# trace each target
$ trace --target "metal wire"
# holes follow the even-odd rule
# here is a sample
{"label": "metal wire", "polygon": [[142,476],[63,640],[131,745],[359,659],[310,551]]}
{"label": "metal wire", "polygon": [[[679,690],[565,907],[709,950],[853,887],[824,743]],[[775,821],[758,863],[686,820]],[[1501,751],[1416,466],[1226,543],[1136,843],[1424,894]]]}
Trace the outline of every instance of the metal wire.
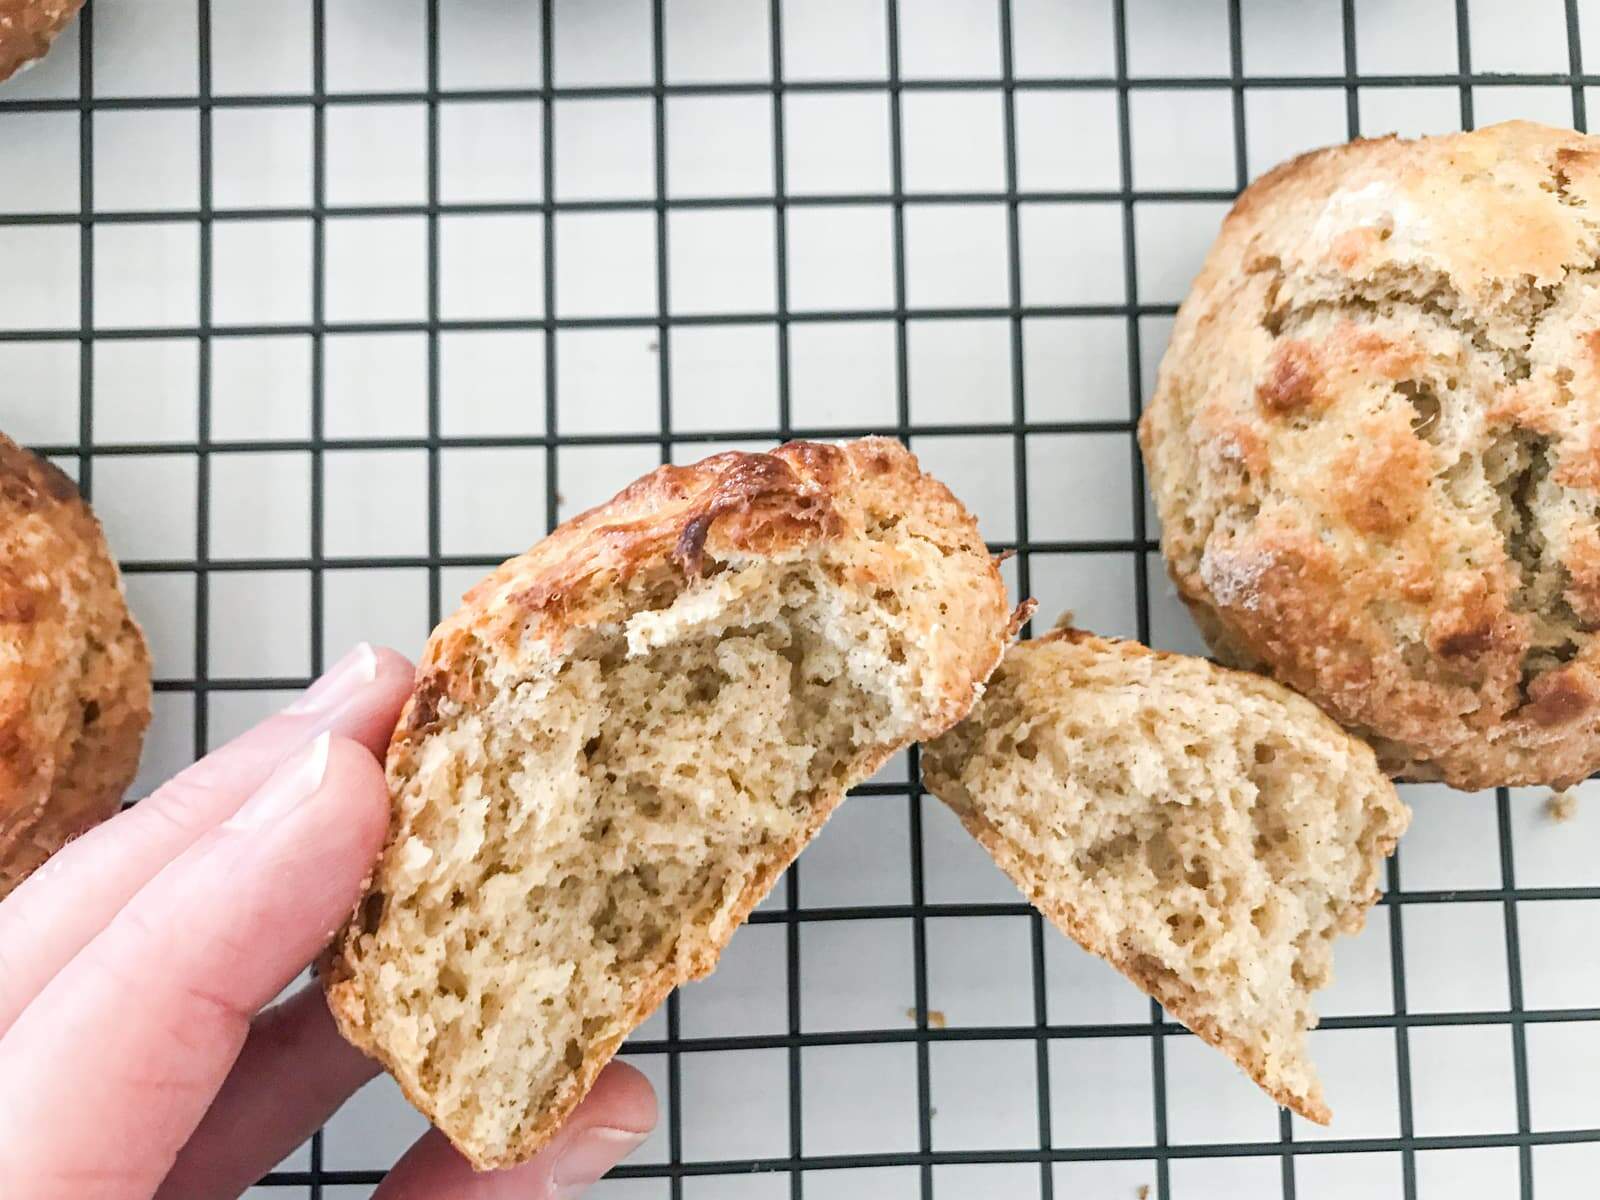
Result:
{"label": "metal wire", "polygon": [[[1250,90],[1342,88],[1349,136],[1360,135],[1363,86],[1458,88],[1462,128],[1472,127],[1474,89],[1542,84],[1570,89],[1573,124],[1586,128],[1586,89],[1600,79],[1583,71],[1578,0],[1564,0],[1568,71],[1550,74],[1485,75],[1472,69],[1468,0],[1455,2],[1457,72],[1445,74],[1360,74],[1356,60],[1356,0],[1341,0],[1343,66],[1336,74],[1289,76],[1245,73],[1240,0],[1227,0],[1228,74],[1138,78],[1129,72],[1127,4],[1110,0],[1115,70],[1109,77],[1017,78],[1011,0],[995,0],[1002,52],[999,78],[911,79],[901,74],[901,30],[911,8],[884,0],[887,79],[810,82],[785,77],[780,0],[768,0],[771,78],[761,83],[687,84],[666,82],[663,0],[650,4],[652,82],[636,86],[556,86],[552,0],[540,0],[540,87],[443,90],[440,81],[440,0],[426,2],[426,87],[420,91],[330,93],[327,88],[326,0],[312,0],[312,85],[306,94],[212,95],[210,0],[195,0],[200,52],[195,96],[145,98],[97,97],[93,69],[94,3],[81,14],[77,99],[0,99],[0,114],[61,111],[79,113],[79,211],[0,215],[0,225],[79,225],[81,256],[77,327],[0,331],[0,341],[78,341],[80,374],[77,442],[36,448],[76,459],[83,490],[92,493],[96,458],[119,455],[179,455],[195,459],[198,475],[194,557],[128,562],[127,572],[192,575],[196,593],[193,676],[159,680],[157,689],[194,697],[194,754],[208,748],[208,698],[216,693],[298,688],[306,678],[213,678],[209,668],[208,594],[213,573],[294,570],[310,575],[310,671],[323,667],[324,575],[331,568],[424,568],[430,622],[440,618],[444,569],[492,566],[496,558],[443,552],[440,461],[447,449],[499,447],[543,451],[545,527],[558,521],[561,447],[655,444],[664,463],[678,446],[709,442],[881,433],[907,440],[996,434],[1011,438],[1016,536],[993,547],[1015,551],[1018,588],[1030,591],[1032,554],[1124,553],[1133,558],[1137,634],[1151,638],[1150,557],[1158,548],[1146,525],[1142,463],[1132,441],[1142,406],[1144,321],[1173,315],[1174,304],[1141,302],[1135,215],[1138,204],[1225,202],[1266,164],[1248,161],[1245,98]],[[784,925],[787,1008],[783,1034],[685,1037],[675,994],[666,1005],[666,1038],[630,1041],[624,1053],[667,1056],[668,1163],[623,1165],[617,1176],[665,1178],[675,1200],[689,1176],[787,1171],[791,1198],[806,1194],[806,1173],[827,1167],[917,1167],[923,1197],[932,1197],[937,1165],[1037,1163],[1039,1196],[1053,1200],[1055,1163],[1129,1159],[1152,1161],[1158,1200],[1171,1195],[1170,1162],[1190,1158],[1252,1156],[1279,1161],[1284,1200],[1296,1197],[1296,1161],[1304,1156],[1364,1151],[1399,1152],[1406,1200],[1417,1197],[1417,1153],[1441,1148],[1514,1147],[1522,1197],[1533,1197],[1533,1146],[1600,1141],[1600,1129],[1534,1131],[1530,1115],[1526,1027],[1533,1024],[1600,1020],[1600,1008],[1537,1010],[1525,1006],[1518,906],[1552,900],[1600,900],[1600,886],[1518,888],[1508,791],[1495,793],[1500,879],[1497,888],[1405,892],[1400,854],[1391,859],[1382,907],[1388,918],[1394,1011],[1325,1019],[1323,1029],[1390,1029],[1395,1038],[1398,1136],[1295,1142],[1285,1113],[1275,1141],[1173,1144],[1168,1132],[1167,1040],[1189,1035],[1152,1002],[1148,1022],[1052,1024],[1046,1008],[1044,923],[1026,903],[931,903],[926,895],[922,795],[914,750],[907,784],[872,784],[855,791],[865,802],[907,805],[910,903],[802,908],[799,867],[786,876],[783,905],[753,914],[751,925]],[[913,933],[915,1027],[824,1033],[802,1031],[801,924],[886,919],[909,921]],[[801,1098],[803,1049],[877,1044],[913,1045],[919,1110],[915,1151],[824,1155],[808,1153]],[[711,1050],[783,1050],[787,1055],[788,1149],[783,1158],[685,1162],[680,1067],[684,1056]],[[1037,1089],[1037,1149],[935,1151],[929,1059],[933,1045],[961,1040],[1030,1043]],[[935,1028],[929,1017],[927,922],[935,917],[1028,917],[1033,1019],[1024,1025]],[[679,315],[670,311],[669,217],[674,210],[770,208],[775,220],[775,308],[772,313]],[[1416,1027],[1507,1025],[1513,1046],[1516,1128],[1506,1133],[1420,1136],[1415,1132],[1409,1035]],[[892,424],[814,430],[792,421],[789,335],[794,322],[892,321],[898,382]],[[1497,902],[1503,913],[1510,1000],[1504,1010],[1415,1014],[1408,1009],[1403,919],[1411,904]],[[427,461],[427,540],[422,555],[331,555],[322,543],[324,462],[329,451],[382,448],[423,450]],[[199,225],[199,299],[195,326],[123,328],[98,325],[94,289],[95,226],[148,221],[188,221]],[[790,311],[788,212],[818,205],[887,205],[892,215],[893,304],[880,310]],[[1052,1144],[1051,1043],[1084,1038],[1147,1038],[1152,1061],[1152,1138],[1148,1145],[1064,1148]],[[543,434],[520,436],[453,436],[442,433],[440,336],[448,331],[521,329],[543,332]],[[248,450],[303,451],[311,460],[311,531],[307,556],[219,561],[210,555],[209,481],[215,454]],[[777,425],[675,432],[671,364],[674,329],[720,324],[773,326],[777,345]],[[526,319],[450,319],[441,312],[439,219],[474,214],[539,214],[543,219],[543,317]],[[1047,434],[1108,434],[1130,439],[1133,531],[1122,539],[1041,540],[1030,535],[1028,439]],[[189,336],[198,340],[198,413],[193,441],[96,444],[94,401],[95,342]],[[325,222],[345,215],[423,217],[426,223],[427,305],[421,321],[329,322],[325,310]],[[772,101],[772,195],[681,199],[668,195],[666,129],[669,97],[763,95]],[[334,437],[325,428],[324,338],[331,333],[424,333],[427,343],[426,433],[412,438]],[[821,92],[885,93],[889,104],[890,190],[885,194],[789,195],[785,171],[785,96]],[[196,209],[101,213],[94,196],[94,113],[182,108],[199,114],[199,191]],[[440,197],[441,100],[541,100],[542,192],[538,202],[447,204]],[[217,223],[279,217],[311,222],[312,291],[309,321],[290,325],[222,325],[212,320],[212,235]],[[655,331],[660,424],[652,432],[599,434],[562,433],[558,419],[558,330],[645,328]],[[911,416],[908,341],[912,320],[988,316],[1007,321],[1012,384],[1009,413],[966,424],[916,423]],[[1024,348],[1029,318],[1117,317],[1124,325],[1128,392],[1125,420],[1037,421],[1027,418]],[[311,425],[307,438],[269,441],[212,438],[211,339],[288,334],[311,338]],[[1004,305],[912,308],[907,299],[906,210],[934,204],[1003,204],[1010,276]],[[575,318],[557,313],[557,213],[652,212],[656,242],[654,314]],[[988,193],[911,193],[905,187],[902,97],[922,90],[998,92],[1003,103],[1004,189]],[[1022,300],[1022,205],[1116,203],[1122,232],[1123,304],[1028,305]],[[312,112],[312,197],[310,206],[228,210],[212,204],[212,114],[221,108],[291,106]],[[326,202],[328,108],[409,101],[426,107],[426,199],[420,204],[337,206]],[[635,200],[555,200],[555,100],[633,97],[653,104],[653,196]],[[1029,91],[1103,91],[1115,95],[1119,182],[1114,190],[1027,191],[1019,185],[1016,100]],[[1131,95],[1148,88],[1227,92],[1231,100],[1234,189],[1136,189]],[[320,1134],[312,1141],[307,1169],[275,1171],[260,1183],[321,1197],[326,1186],[375,1184],[382,1171],[327,1169]]]}

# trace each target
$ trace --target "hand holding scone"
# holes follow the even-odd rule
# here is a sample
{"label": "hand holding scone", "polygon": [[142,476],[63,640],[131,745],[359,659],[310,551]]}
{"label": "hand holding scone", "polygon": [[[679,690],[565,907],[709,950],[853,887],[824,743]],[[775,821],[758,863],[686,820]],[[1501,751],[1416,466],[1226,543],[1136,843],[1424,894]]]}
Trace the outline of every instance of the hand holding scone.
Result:
{"label": "hand holding scone", "polygon": [[[362,647],[342,661],[293,706],[186,770],[152,796],[69,845],[0,904],[0,1195],[42,1200],[198,1200],[236,1196],[310,1134],[378,1068],[339,1037],[318,989],[308,989],[259,1013],[305,966],[351,909],[384,839],[389,795],[377,761],[412,682],[410,665],[394,653]],[[408,1152],[376,1193],[380,1200],[574,1196],[641,1141],[655,1120],[655,1101],[641,1075],[619,1063],[610,1069],[544,1154],[514,1171],[479,1176],[434,1132]]]}

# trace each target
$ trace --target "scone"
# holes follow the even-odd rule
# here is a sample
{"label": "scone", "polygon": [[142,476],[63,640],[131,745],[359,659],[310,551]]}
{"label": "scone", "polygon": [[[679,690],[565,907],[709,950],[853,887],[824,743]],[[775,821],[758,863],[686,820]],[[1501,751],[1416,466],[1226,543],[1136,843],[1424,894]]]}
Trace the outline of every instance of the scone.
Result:
{"label": "scone", "polygon": [[1069,936],[1116,967],[1208,1043],[1221,1049],[1278,1102],[1321,1124],[1331,1119],[1304,1035],[1317,1022],[1310,997],[1332,978],[1332,944],[1338,934],[1357,932],[1380,891],[1382,865],[1410,818],[1370,751],[1305,700],[1261,677],[1068,629],[1011,648],[971,716],[928,748],[923,759],[927,787],[948,804],[1034,904]]}
{"label": "scone", "polygon": [[150,712],[150,663],[144,640],[125,603],[120,579],[99,525],[69,477],[0,434],[0,897],[4,897],[63,843],[114,813],[135,773]]}
{"label": "scone", "polygon": [[655,471],[494,571],[431,636],[387,757],[394,806],[389,839],[366,897],[335,944],[324,972],[330,1005],[346,1038],[384,1063],[411,1099],[478,1168],[500,1167],[531,1157],[576,1105],[623,1040],[679,983],[708,973],[732,933],[844,796],[899,748],[942,731],[966,714],[1015,628],[998,571],[966,510],[896,442],[869,438],[841,446],[792,442],[769,454],[729,453]]}
{"label": "scone", "polygon": [[0,82],[44,56],[57,35],[69,24],[82,6],[83,0],[0,0]]}
{"label": "scone", "polygon": [[1180,312],[1140,434],[1171,574],[1219,657],[1269,672],[1371,741],[1390,774],[1475,789],[1496,785],[1569,785],[1600,768],[1600,294],[1600,138],[1514,121],[1475,132],[1410,141],[1387,138],[1325,149],[1287,162],[1255,182],[1238,200]]}

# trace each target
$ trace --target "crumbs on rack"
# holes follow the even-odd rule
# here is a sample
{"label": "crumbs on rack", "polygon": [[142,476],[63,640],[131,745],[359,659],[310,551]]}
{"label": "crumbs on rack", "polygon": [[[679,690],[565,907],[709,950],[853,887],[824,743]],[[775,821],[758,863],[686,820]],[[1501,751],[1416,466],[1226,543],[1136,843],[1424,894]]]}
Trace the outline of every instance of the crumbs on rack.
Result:
{"label": "crumbs on rack", "polygon": [[1545,802],[1544,811],[1549,819],[1558,823],[1571,822],[1577,816],[1577,795],[1572,789],[1551,792]]}

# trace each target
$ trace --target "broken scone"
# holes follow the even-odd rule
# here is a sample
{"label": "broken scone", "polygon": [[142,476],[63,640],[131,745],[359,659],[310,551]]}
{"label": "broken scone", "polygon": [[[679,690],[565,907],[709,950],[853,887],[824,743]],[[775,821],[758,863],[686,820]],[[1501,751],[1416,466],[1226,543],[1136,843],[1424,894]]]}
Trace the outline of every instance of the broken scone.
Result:
{"label": "broken scone", "polygon": [[1379,893],[1382,865],[1409,821],[1409,813],[1376,765],[1374,754],[1309,702],[1267,679],[1065,628],[1011,649],[970,718],[928,747],[923,763],[927,787],[950,806],[1036,906],[1068,935],[1115,966],[1207,1042],[1223,1050],[1278,1102],[1321,1124],[1331,1119],[1304,1038],[1316,1022],[1310,994],[1330,982],[1333,938],[1358,931]]}
{"label": "broken scone", "polygon": [[345,1036],[385,1064],[411,1098],[478,1168],[501,1167],[531,1157],[575,1106],[622,1041],[680,982],[709,973],[728,938],[846,793],[904,745],[939,734],[967,713],[1015,628],[997,569],[966,510],[895,441],[868,439],[839,446],[793,443],[768,454],[727,453],[688,467],[664,466],[493,572],[432,635],[387,758],[394,807],[389,838],[367,896],[329,954],[328,1001]]}

